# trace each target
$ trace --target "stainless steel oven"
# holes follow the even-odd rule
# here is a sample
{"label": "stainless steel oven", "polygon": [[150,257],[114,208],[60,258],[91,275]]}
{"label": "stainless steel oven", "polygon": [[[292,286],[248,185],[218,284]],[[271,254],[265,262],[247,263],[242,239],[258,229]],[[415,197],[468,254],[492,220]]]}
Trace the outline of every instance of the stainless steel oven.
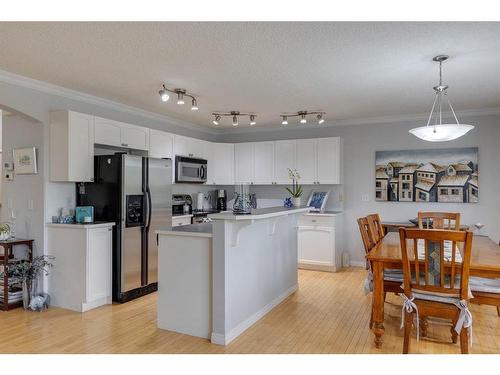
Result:
{"label": "stainless steel oven", "polygon": [[176,156],[175,161],[175,183],[205,183],[207,180],[207,160],[195,158],[179,156]]}

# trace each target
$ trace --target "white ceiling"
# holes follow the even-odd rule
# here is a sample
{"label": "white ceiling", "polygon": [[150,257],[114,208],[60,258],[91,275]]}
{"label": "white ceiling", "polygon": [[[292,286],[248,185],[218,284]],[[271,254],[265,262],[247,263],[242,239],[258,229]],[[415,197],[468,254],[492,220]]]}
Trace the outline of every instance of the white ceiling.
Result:
{"label": "white ceiling", "polygon": [[[419,114],[429,111],[433,98],[432,88],[437,82],[437,65],[430,60],[435,54],[445,53],[453,57],[444,65],[444,81],[450,85],[449,94],[456,110],[462,110],[500,107],[500,23],[287,23],[131,23],[0,23],[0,69],[26,76],[204,126],[211,126],[211,112],[236,110],[257,112],[257,126],[276,126],[280,123],[279,113],[303,110],[323,110],[327,112],[327,124],[340,120]],[[171,101],[162,104],[157,93],[163,81],[170,87],[182,87],[198,96],[199,112],[191,112],[188,100],[183,108]],[[291,120],[289,126],[300,126]],[[229,118],[225,126],[231,128]]]}

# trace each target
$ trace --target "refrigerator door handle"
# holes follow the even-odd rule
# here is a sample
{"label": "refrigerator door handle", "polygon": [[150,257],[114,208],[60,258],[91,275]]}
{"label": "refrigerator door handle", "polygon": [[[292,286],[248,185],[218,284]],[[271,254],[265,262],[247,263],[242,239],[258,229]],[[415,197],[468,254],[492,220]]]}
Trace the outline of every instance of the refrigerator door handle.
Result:
{"label": "refrigerator door handle", "polygon": [[152,205],[151,192],[149,187],[148,185],[146,193],[147,197],[147,204],[148,208],[147,221],[146,228],[149,229],[151,224],[152,214]]}

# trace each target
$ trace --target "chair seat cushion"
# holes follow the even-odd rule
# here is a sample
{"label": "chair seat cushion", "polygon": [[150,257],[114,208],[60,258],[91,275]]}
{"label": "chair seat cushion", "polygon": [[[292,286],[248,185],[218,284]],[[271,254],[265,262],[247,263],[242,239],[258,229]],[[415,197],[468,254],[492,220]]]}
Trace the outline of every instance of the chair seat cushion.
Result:
{"label": "chair seat cushion", "polygon": [[384,270],[384,280],[388,281],[403,282],[403,272],[402,270],[392,269],[388,269]]}
{"label": "chair seat cushion", "polygon": [[495,279],[476,277],[470,276],[469,281],[470,287],[473,293],[475,291],[481,292],[496,293],[500,294],[500,278]]}
{"label": "chair seat cushion", "polygon": [[414,289],[412,293],[415,299],[425,300],[429,301],[445,303],[450,304],[456,304],[461,300],[457,297],[450,297],[442,295],[438,295],[433,293],[421,293]]}

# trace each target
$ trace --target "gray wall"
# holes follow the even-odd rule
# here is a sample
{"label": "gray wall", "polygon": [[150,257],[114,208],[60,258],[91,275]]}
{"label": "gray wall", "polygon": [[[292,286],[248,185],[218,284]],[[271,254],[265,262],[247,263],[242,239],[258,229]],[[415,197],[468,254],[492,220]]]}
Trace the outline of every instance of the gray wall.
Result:
{"label": "gray wall", "polygon": [[[344,169],[345,173],[344,188],[345,227],[344,238],[344,246],[350,253],[352,261],[362,263],[364,254],[356,222],[357,218],[377,211],[383,220],[390,221],[405,220],[416,217],[418,210],[435,210],[461,212],[463,224],[472,224],[481,221],[485,226],[482,231],[496,241],[500,240],[500,195],[498,191],[500,184],[500,116],[478,116],[466,118],[466,123],[473,124],[477,127],[464,137],[454,141],[442,143],[433,143],[422,141],[409,134],[408,130],[421,124],[421,122],[405,122],[385,124],[371,124],[309,129],[286,129],[251,133],[227,134],[218,136],[218,142],[238,142],[337,136],[344,138]],[[374,167],[375,151],[386,150],[433,148],[450,148],[464,146],[479,146],[479,172],[480,194],[479,203],[474,204],[374,202]],[[368,194],[370,199],[367,203],[361,200],[362,194]]]}

